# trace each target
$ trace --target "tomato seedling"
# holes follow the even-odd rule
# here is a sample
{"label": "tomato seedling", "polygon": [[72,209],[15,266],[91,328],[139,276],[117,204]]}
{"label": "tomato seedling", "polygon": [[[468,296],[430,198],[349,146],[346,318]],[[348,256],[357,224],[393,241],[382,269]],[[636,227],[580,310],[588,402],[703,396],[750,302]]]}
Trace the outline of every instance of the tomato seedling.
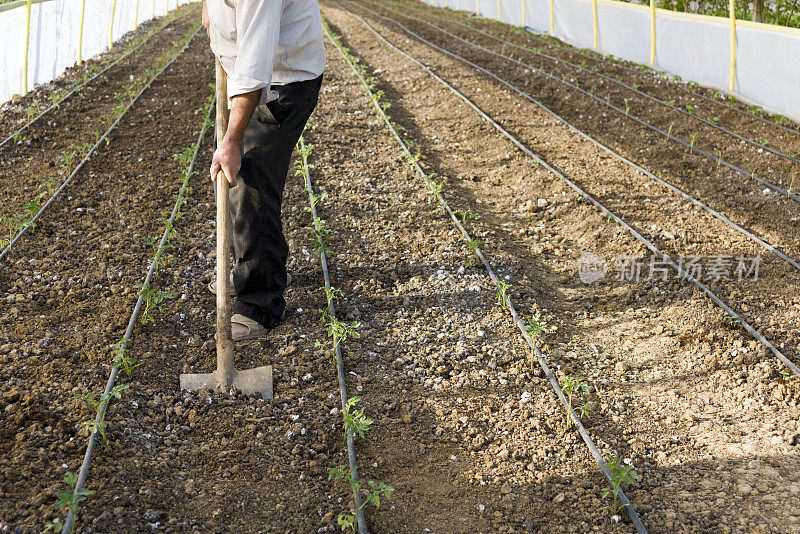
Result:
{"label": "tomato seedling", "polygon": [[[584,392],[582,393],[588,394],[590,390],[588,385],[583,379],[575,378],[566,375],[561,378],[560,383],[563,391],[567,397],[567,406],[565,420],[565,428],[568,429],[572,423],[571,414],[572,410],[573,396],[577,393]],[[589,414],[588,404],[584,404],[579,409],[579,419]]]}
{"label": "tomato seedling", "polygon": [[601,494],[602,498],[612,497],[612,503],[603,507],[609,511],[615,516],[623,507],[619,501],[618,493],[622,484],[632,484],[641,478],[634,469],[634,465],[625,465],[620,458],[612,458],[609,454],[606,458],[606,464],[611,473],[612,477],[611,486],[602,489]]}

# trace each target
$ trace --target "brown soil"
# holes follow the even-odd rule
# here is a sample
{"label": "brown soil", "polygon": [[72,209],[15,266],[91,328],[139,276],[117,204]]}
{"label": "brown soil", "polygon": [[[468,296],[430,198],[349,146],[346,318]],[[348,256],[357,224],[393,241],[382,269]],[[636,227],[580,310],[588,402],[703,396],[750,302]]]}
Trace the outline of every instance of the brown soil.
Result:
{"label": "brown soil", "polygon": [[[21,213],[24,205],[40,194],[51,197],[44,182],[55,175],[58,185],[66,179],[88,150],[83,148],[67,170],[63,155],[88,142],[91,147],[96,141],[95,132],[103,133],[109,125],[102,120],[119,103],[114,97],[135,78],[142,78],[158,57],[172,48],[197,22],[199,15],[197,7],[189,5],[169,16],[176,18],[137,50],[32,125],[18,142],[10,142],[0,149],[0,217]],[[24,123],[21,112],[35,99],[48,105],[47,94],[70,86],[82,77],[91,62],[86,62],[84,66],[72,68],[56,81],[29,94],[18,106],[5,108],[0,116],[2,125],[0,138],[4,138]],[[93,61],[109,64],[125,51],[119,43],[107,56]],[[138,36],[154,31],[160,24],[151,22],[132,33]]]}
{"label": "brown soil", "polygon": [[[552,314],[560,329],[549,337],[551,359],[569,374],[589,377],[602,395],[591,431],[596,441],[631,458],[646,473],[641,485],[628,491],[651,531],[684,527],[692,531],[728,526],[745,532],[763,523],[768,530],[780,531],[787,521],[798,521],[794,512],[779,501],[796,496],[797,389],[780,380],[779,365],[758,355],[757,345],[743,332],[725,327],[724,315],[695,290],[673,283],[583,285],[575,275],[575,261],[584,249],[608,258],[636,252],[636,243],[624,232],[580,201],[562,184],[501,143],[492,151],[494,131],[428,76],[384,47],[356,21],[327,8],[329,16],[379,79],[379,88],[387,93],[395,118],[415,137],[430,168],[446,177],[456,206],[478,208],[484,217],[475,226],[491,225],[482,239],[502,240],[506,251],[514,251],[521,272],[512,278],[523,304],[533,297]],[[674,197],[665,196],[656,186],[565,130],[527,102],[477,77],[473,72],[414,41],[388,24],[377,22],[381,34],[432,67],[536,151],[671,254],[759,253],[753,246],[716,221]],[[769,288],[787,284],[773,299],[796,294],[797,274],[774,260],[758,282],[712,286],[730,302],[752,311]],[[774,324],[793,324],[800,304],[794,297]],[[775,336],[793,357],[796,340],[791,326],[786,337]],[[766,491],[750,492],[758,477]],[[782,236],[793,236],[792,227],[783,225]],[[536,209],[539,198],[547,200],[546,209]],[[451,40],[445,48],[456,49]]]}
{"label": "brown soil", "polygon": [[[608,258],[637,251],[636,241],[520,152],[420,69],[382,45],[360,22],[326,2],[323,14],[366,65],[392,104],[390,112],[420,149],[424,169],[446,178],[443,194],[453,208],[471,208],[483,216],[468,226],[497,271],[512,284],[511,297],[524,316],[539,310],[552,328],[541,346],[556,374],[585,378],[593,388],[579,399],[592,410],[586,426],[602,452],[631,459],[643,480],[625,489],[650,532],[782,532],[800,529],[799,392],[797,382],[783,382],[779,366],[695,288],[672,281],[581,283],[574,262],[584,249]],[[365,508],[372,532],[629,532],[627,517],[617,524],[603,508],[605,480],[575,430],[565,430],[563,409],[507,314],[496,305],[495,288],[481,268],[465,266],[470,256],[446,215],[426,199],[425,190],[336,49],[328,46],[328,67],[320,102],[307,131],[315,188],[331,195],[318,206],[331,231],[331,281],[345,293],[338,307],[342,319],[360,322],[360,338],[346,341],[347,387],[376,422],[355,448],[363,479],[387,482],[396,492],[377,509]],[[78,520],[82,532],[336,532],[336,515],[351,508],[350,488],[327,480],[328,470],[346,462],[335,367],[313,345],[325,336],[318,310],[325,304],[319,261],[312,250],[308,201],[301,178],[289,175],[284,203],[285,227],[291,250],[288,318],[264,340],[237,345],[237,364],[244,368],[266,363],[275,366],[275,398],[267,401],[235,395],[179,392],[179,373],[214,369],[214,297],[205,289],[214,269],[213,191],[206,178],[212,139],[205,139],[191,195],[157,286],[173,295],[151,325],[137,325],[131,354],[143,364],[118,382],[131,386],[108,412],[110,446],[97,448],[87,488],[93,491]],[[0,273],[0,420],[0,529],[39,533],[51,518],[64,471],[78,471],[88,437],[78,426],[91,412],[74,394],[100,391],[109,371],[111,349],[124,333],[151,251],[142,238],[161,234],[160,213],[171,208],[180,170],[171,156],[195,141],[212,71],[207,39],[201,34],[133,108],[107,147],[85,167],[66,196],[17,247]],[[380,33],[439,72],[522,140],[671,254],[764,254],[760,280],[711,285],[795,360],[800,313],[796,274],[790,267],[568,131],[538,108],[373,17]],[[798,253],[789,205],[763,200],[751,226]],[[721,173],[708,175],[714,186],[696,190],[697,198],[752,202]],[[625,134],[632,153],[637,131],[620,123],[605,124]],[[685,153],[674,168],[700,165]]]}

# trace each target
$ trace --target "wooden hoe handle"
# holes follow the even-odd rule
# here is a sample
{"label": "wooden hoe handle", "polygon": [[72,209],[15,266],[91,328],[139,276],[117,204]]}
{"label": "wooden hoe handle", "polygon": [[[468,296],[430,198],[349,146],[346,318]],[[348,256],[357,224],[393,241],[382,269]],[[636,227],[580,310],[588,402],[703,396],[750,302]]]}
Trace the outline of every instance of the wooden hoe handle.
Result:
{"label": "wooden hoe handle", "polygon": [[[229,185],[224,173],[220,170],[215,181],[216,187],[216,294],[217,316],[216,334],[217,362],[217,377],[220,388],[227,391],[233,383],[235,372],[231,329],[230,276],[229,258],[230,254],[230,239],[228,229],[230,222],[228,203],[228,195]],[[221,144],[228,127],[227,77],[218,59],[216,59],[216,133],[217,147]]]}

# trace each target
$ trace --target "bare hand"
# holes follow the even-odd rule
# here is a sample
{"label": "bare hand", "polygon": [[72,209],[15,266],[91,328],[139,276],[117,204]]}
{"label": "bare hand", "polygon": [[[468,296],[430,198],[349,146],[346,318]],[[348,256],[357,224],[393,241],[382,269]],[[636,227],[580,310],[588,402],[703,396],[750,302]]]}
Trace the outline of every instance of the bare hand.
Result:
{"label": "bare hand", "polygon": [[237,184],[236,177],[241,167],[241,152],[239,146],[233,143],[223,141],[223,143],[215,150],[210,169],[211,181],[215,180],[220,170],[223,171],[230,186],[234,188]]}
{"label": "bare hand", "polygon": [[210,38],[210,18],[206,0],[203,0],[202,4],[202,8],[201,17],[203,27],[205,28]]}

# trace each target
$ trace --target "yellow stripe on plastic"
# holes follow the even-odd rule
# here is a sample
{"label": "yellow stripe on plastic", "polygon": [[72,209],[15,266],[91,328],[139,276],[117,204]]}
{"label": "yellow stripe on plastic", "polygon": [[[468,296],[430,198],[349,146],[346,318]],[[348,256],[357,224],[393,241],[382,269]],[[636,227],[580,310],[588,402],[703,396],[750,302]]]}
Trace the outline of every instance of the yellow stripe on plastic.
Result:
{"label": "yellow stripe on plastic", "polygon": [[550,0],[550,33],[551,35],[555,35],[554,26],[554,0]]}
{"label": "yellow stripe on plastic", "polygon": [[85,0],[81,0],[81,7],[79,27],[79,32],[78,55],[78,65],[82,65],[82,52],[83,30],[84,26],[85,4]]}
{"label": "yellow stripe on plastic", "polygon": [[109,47],[113,47],[113,30],[114,20],[115,14],[116,0],[113,0],[111,6],[110,24],[109,31]]}
{"label": "yellow stripe on plastic", "polygon": [[22,81],[21,95],[24,96],[27,94],[28,70],[29,41],[30,35],[31,11],[32,0],[26,0],[26,21],[25,38],[23,50]]}
{"label": "yellow stripe on plastic", "polygon": [[651,40],[650,59],[650,63],[653,67],[655,65],[656,47],[656,27],[655,14],[656,16],[655,0],[650,0],[650,20]]}
{"label": "yellow stripe on plastic", "polygon": [[683,18],[706,21],[725,24],[728,23],[724,17],[718,17],[694,13],[689,13],[666,10],[667,9],[657,8],[656,10],[658,14],[679,18]]}
{"label": "yellow stripe on plastic", "polygon": [[798,28],[789,27],[755,22],[746,20],[737,20],[736,23],[737,27],[740,26],[749,27],[763,30],[800,36],[800,29]]}
{"label": "yellow stripe on plastic", "polygon": [[730,30],[730,67],[729,88],[730,92],[734,90],[736,63],[736,56],[735,52],[736,42],[736,29],[735,6],[734,0],[729,0]]}
{"label": "yellow stripe on plastic", "polygon": [[624,8],[628,9],[649,10],[649,7],[646,5],[632,4],[615,0],[597,0],[598,3],[606,4]]}
{"label": "yellow stripe on plastic", "polygon": [[502,22],[501,9],[501,1],[499,0],[497,0],[497,10],[498,14],[497,16],[497,20]]}
{"label": "yellow stripe on plastic", "polygon": [[598,19],[597,4],[597,0],[592,0],[593,16],[593,47],[596,51],[598,48]]}

